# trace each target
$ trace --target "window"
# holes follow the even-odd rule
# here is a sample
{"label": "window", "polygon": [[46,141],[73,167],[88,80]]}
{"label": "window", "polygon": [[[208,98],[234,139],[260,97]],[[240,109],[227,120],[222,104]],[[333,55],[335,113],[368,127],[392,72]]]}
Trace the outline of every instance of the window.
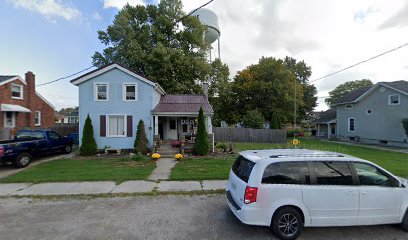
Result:
{"label": "window", "polygon": [[13,112],[4,112],[4,126],[7,127],[15,127],[15,113]]}
{"label": "window", "polygon": [[94,89],[95,87],[95,93],[94,100],[97,101],[108,101],[109,89],[108,84],[106,83],[95,83]]}
{"label": "window", "polygon": [[355,119],[353,118],[349,118],[348,121],[348,131],[351,132],[355,132]]}
{"label": "window", "polygon": [[375,167],[369,164],[357,162],[354,162],[353,164],[356,170],[359,179],[360,185],[373,186],[387,186],[385,187],[398,186],[397,181],[390,176],[387,175]]}
{"label": "window", "polygon": [[389,105],[399,105],[400,103],[400,95],[398,94],[394,94],[396,95],[389,95],[388,102]]}
{"label": "window", "polygon": [[16,139],[34,139],[39,140],[44,139],[44,132],[40,131],[21,131],[23,132],[18,132],[16,136]]}
{"label": "window", "polygon": [[248,183],[249,178],[253,168],[255,164],[254,162],[248,160],[241,156],[238,156],[232,167],[232,170],[235,174],[238,177],[242,180]]}
{"label": "window", "polygon": [[353,185],[352,177],[348,162],[329,162],[331,161],[323,162],[319,162],[315,161],[317,162],[313,162],[316,178],[316,183],[319,185]]}
{"label": "window", "polygon": [[60,135],[59,135],[55,132],[51,131],[47,133],[49,134],[48,135],[50,139],[57,140],[61,139]]}
{"label": "window", "polygon": [[137,85],[135,84],[123,84],[123,101],[137,101]]}
{"label": "window", "polygon": [[111,115],[107,117],[108,121],[108,136],[113,137],[122,137],[126,136],[125,119],[126,119],[124,115]]}
{"label": "window", "polygon": [[36,110],[34,119],[35,125],[36,126],[40,126],[41,124],[41,111],[37,111]]}
{"label": "window", "polygon": [[[310,183],[309,171],[306,162],[280,162],[278,163],[274,163],[267,166],[263,174],[262,183],[267,184],[300,184],[303,182]],[[303,177],[306,176],[306,178]]]}
{"label": "window", "polygon": [[353,107],[353,105],[351,104],[346,104],[345,107],[347,109],[352,109]]}
{"label": "window", "polygon": [[22,85],[12,84],[11,88],[12,94],[12,98],[17,99],[23,99],[23,87]]}

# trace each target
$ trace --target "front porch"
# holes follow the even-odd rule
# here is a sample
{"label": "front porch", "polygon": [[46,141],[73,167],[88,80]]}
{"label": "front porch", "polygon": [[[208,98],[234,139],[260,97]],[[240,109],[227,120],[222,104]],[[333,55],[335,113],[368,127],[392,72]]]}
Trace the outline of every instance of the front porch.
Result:
{"label": "front porch", "polygon": [[[154,115],[154,131],[155,139],[159,139],[162,141],[170,142],[173,140],[179,141],[183,139],[193,141],[197,132],[197,121],[198,115],[170,115],[166,116],[158,115]],[[208,134],[212,134],[211,116],[207,115],[209,116],[205,116],[205,120],[206,130]]]}

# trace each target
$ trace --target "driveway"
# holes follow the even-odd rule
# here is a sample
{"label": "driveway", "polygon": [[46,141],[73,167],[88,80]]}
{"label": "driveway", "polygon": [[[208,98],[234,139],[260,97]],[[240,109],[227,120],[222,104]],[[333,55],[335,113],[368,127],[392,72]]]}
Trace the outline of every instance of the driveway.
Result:
{"label": "driveway", "polygon": [[[111,198],[102,198],[87,200],[68,199],[55,201],[47,200],[34,200],[25,198],[19,199],[0,199],[0,235],[2,239],[235,239],[275,239],[267,227],[246,226],[240,223],[229,210],[226,204],[224,195],[197,195],[193,196],[174,196]],[[371,226],[369,227],[318,228],[306,228],[299,239],[317,240],[322,239],[382,239],[408,239],[408,233],[402,231],[396,226]]]}
{"label": "driveway", "polygon": [[25,168],[16,168],[12,165],[9,164],[0,166],[0,179],[13,175],[23,170],[31,167],[41,163],[64,158],[70,158],[72,157],[77,153],[74,151],[69,154],[54,154],[41,157],[38,157],[34,158],[30,165]]}

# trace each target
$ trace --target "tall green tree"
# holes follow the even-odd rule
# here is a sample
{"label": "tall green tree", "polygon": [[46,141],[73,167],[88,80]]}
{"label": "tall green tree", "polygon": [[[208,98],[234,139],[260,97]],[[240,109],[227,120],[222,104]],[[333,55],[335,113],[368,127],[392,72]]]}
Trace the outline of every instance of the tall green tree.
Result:
{"label": "tall green tree", "polygon": [[279,119],[277,121],[284,122],[293,120],[294,106],[294,84],[297,80],[296,91],[296,95],[297,107],[302,106],[303,102],[303,88],[299,81],[291,70],[287,69],[283,60],[270,57],[262,57],[257,64],[251,65],[245,69],[237,73],[231,85],[230,99],[229,103],[233,111],[229,112],[230,116],[236,116],[240,119],[249,111],[253,109],[258,109],[266,120],[271,121],[274,113]]}
{"label": "tall green tree", "polygon": [[198,155],[207,155],[209,151],[208,135],[206,129],[204,117],[203,109],[200,107],[198,119],[197,134],[197,135],[194,142],[193,149],[194,153]]}
{"label": "tall green tree", "polygon": [[329,97],[325,99],[325,102],[331,107],[336,103],[343,97],[350,92],[354,90],[359,89],[364,87],[368,87],[373,85],[372,81],[368,79],[363,79],[359,80],[349,81],[339,85],[333,90],[329,92]]}
{"label": "tall green tree", "polygon": [[80,149],[79,148],[80,155],[87,156],[95,155],[97,151],[97,145],[94,136],[94,131],[93,127],[92,122],[88,114],[84,124],[82,138]]}
{"label": "tall green tree", "polygon": [[317,105],[317,90],[315,86],[309,83],[309,79],[312,73],[311,67],[307,65],[304,61],[298,61],[294,58],[286,56],[284,60],[284,63],[287,69],[291,70],[295,75],[297,80],[302,84],[303,90],[303,100],[302,104],[298,107],[298,120],[300,121],[306,119],[308,113],[310,113]]}
{"label": "tall green tree", "polygon": [[197,80],[204,80],[208,78],[211,67],[206,58],[206,51],[209,47],[205,42],[203,36],[206,27],[202,25],[196,17],[191,16],[184,18],[181,22],[176,22],[186,14],[182,11],[182,0],[161,0],[158,5],[134,6],[126,5],[116,15],[112,25],[108,26],[106,31],[98,31],[99,40],[107,47],[101,52],[96,52],[93,56],[93,64],[99,67],[112,62],[117,62],[157,82],[169,93],[191,93],[199,91]]}
{"label": "tall green tree", "polygon": [[148,150],[148,140],[146,135],[145,128],[143,120],[139,120],[137,127],[136,138],[134,143],[135,153],[147,154]]}

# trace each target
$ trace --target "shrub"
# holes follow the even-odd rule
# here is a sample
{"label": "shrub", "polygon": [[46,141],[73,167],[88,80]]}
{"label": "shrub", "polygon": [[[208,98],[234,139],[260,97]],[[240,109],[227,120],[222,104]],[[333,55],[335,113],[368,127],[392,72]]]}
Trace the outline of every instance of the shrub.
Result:
{"label": "shrub", "polygon": [[279,123],[278,119],[275,113],[273,113],[272,116],[271,127],[269,128],[274,129],[280,129],[281,127]]}
{"label": "shrub", "polygon": [[140,153],[136,153],[138,154],[133,155],[131,159],[134,161],[139,161],[143,162],[148,160],[148,156],[144,155]]}
{"label": "shrub", "polygon": [[204,118],[204,116],[203,109],[200,107],[198,119],[197,134],[194,144],[193,148],[193,152],[198,155],[204,155],[208,154],[209,149],[208,136],[206,129]]}
{"label": "shrub", "polygon": [[407,136],[408,136],[408,118],[404,118],[401,122],[402,122],[403,126],[404,129]]}
{"label": "shrub", "polygon": [[144,155],[146,155],[148,152],[148,140],[145,131],[144,123],[143,120],[140,120],[137,126],[136,138],[134,143],[135,153],[140,153]]}
{"label": "shrub", "polygon": [[216,146],[217,148],[222,150],[224,152],[228,151],[227,150],[227,144],[225,143],[220,143],[216,144]]}
{"label": "shrub", "polygon": [[94,131],[92,123],[88,113],[84,126],[81,144],[79,151],[80,151],[80,155],[87,156],[95,155],[97,151],[97,147],[96,142],[94,136]]}
{"label": "shrub", "polygon": [[263,115],[257,110],[250,110],[252,111],[248,111],[244,117],[242,118],[242,122],[245,128],[250,128],[259,129],[263,128],[264,122],[265,122],[264,119]]}
{"label": "shrub", "polygon": [[295,132],[296,132],[296,134],[297,136],[301,136],[302,134],[302,129],[298,128],[296,128],[296,131],[293,129],[291,129],[287,130],[287,137],[293,137]]}

